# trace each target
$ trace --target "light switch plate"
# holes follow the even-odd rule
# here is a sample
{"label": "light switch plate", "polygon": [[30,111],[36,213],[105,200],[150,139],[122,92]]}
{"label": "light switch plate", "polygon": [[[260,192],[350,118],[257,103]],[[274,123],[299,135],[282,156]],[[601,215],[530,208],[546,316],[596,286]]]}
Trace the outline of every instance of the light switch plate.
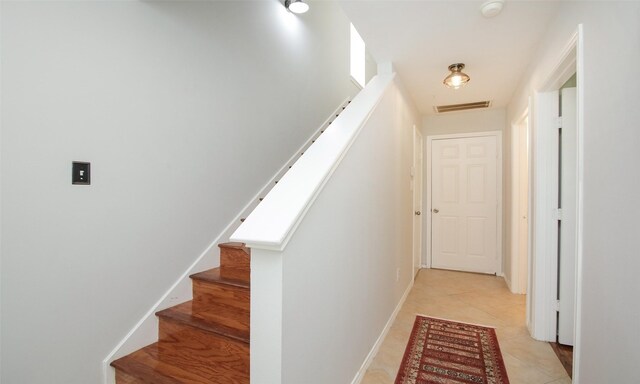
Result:
{"label": "light switch plate", "polygon": [[77,185],[91,185],[90,170],[90,162],[84,162],[72,161],[72,184]]}

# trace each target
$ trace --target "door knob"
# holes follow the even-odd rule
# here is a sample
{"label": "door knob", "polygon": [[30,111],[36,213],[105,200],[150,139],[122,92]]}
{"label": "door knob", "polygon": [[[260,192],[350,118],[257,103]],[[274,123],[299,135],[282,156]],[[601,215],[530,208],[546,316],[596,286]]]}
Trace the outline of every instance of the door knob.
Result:
{"label": "door knob", "polygon": [[432,211],[433,213],[437,213],[440,211],[437,209],[433,209]]}
{"label": "door knob", "polygon": [[415,211],[415,215],[419,216],[420,214],[421,216],[421,211]]}

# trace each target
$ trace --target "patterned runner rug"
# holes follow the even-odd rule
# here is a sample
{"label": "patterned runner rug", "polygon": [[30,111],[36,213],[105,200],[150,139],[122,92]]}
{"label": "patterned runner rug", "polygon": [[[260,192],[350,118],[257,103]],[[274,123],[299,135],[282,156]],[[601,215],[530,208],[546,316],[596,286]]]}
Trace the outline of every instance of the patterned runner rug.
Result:
{"label": "patterned runner rug", "polygon": [[416,316],[414,326],[396,379],[395,384],[508,384],[509,382],[495,332],[493,328],[420,316]]}

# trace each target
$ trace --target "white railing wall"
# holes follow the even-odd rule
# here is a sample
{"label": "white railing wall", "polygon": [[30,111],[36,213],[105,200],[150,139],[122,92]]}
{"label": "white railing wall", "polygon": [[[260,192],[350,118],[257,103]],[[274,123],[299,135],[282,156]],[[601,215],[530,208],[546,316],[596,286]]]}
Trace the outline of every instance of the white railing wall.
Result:
{"label": "white railing wall", "polygon": [[366,368],[366,362],[407,289],[412,283],[412,203],[411,178],[413,125],[418,121],[417,114],[395,76],[390,73],[375,77],[306,152],[231,237],[233,241],[242,241],[252,248],[251,305],[251,381],[259,384],[294,383],[355,383]]}

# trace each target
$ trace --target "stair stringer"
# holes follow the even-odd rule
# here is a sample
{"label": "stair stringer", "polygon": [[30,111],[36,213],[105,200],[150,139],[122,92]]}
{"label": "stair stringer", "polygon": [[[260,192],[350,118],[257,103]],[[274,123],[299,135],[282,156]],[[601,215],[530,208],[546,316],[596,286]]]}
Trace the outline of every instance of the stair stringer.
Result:
{"label": "stair stringer", "polygon": [[121,357],[125,356],[158,340],[159,319],[155,314],[160,311],[192,299],[192,284],[189,276],[195,273],[214,268],[219,267],[219,259],[218,244],[226,242],[239,226],[243,218],[253,211],[260,202],[260,198],[266,195],[277,182],[298,159],[301,155],[348,104],[350,98],[346,98],[335,110],[319,127],[310,137],[289,159],[257,193],[244,207],[241,211],[178,278],[118,343],[102,361],[103,384],[115,384],[115,369],[110,366],[111,362]]}

